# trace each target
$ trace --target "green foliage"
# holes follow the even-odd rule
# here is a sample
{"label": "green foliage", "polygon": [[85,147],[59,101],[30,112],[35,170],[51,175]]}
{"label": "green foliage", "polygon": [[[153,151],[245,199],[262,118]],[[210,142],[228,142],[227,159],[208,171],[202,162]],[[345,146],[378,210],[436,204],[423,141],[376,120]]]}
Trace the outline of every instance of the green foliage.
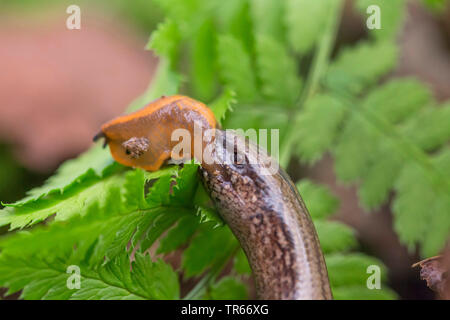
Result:
{"label": "green foliage", "polygon": [[191,242],[188,248],[183,253],[183,259],[182,264],[185,271],[185,276],[190,277],[196,275],[200,275],[208,266],[224,259],[237,245],[236,240],[232,235],[228,227],[224,226],[215,229],[210,226],[209,228],[195,237]]}
{"label": "green foliage", "polygon": [[18,207],[36,200],[40,197],[46,196],[52,193],[64,193],[65,189],[72,187],[74,185],[66,183],[69,181],[74,184],[79,183],[90,178],[95,177],[100,178],[106,174],[113,164],[112,158],[106,156],[108,151],[101,148],[100,143],[85,153],[77,159],[66,161],[58,170],[55,175],[49,178],[43,186],[31,190],[27,193],[27,197],[13,204],[14,207]]}
{"label": "green foliage", "polygon": [[157,29],[152,34],[146,48],[152,50],[160,56],[165,57],[173,63],[176,61],[178,53],[178,46],[180,39],[180,32],[177,24],[169,19],[159,25]]}
{"label": "green foliage", "polygon": [[377,207],[387,201],[390,191],[395,190],[396,194],[393,205],[395,228],[403,242],[412,247],[417,243],[422,244],[422,252],[426,255],[435,254],[441,249],[450,231],[449,218],[445,208],[449,200],[449,181],[444,161],[439,161],[434,154],[439,150],[445,155],[448,149],[446,145],[450,137],[448,126],[443,123],[449,120],[448,105],[436,106],[428,89],[416,80],[408,79],[400,79],[390,81],[369,91],[361,98],[356,98],[340,90],[336,90],[333,96],[326,95],[313,97],[299,118],[302,126],[298,136],[300,142],[298,148],[300,157],[307,162],[316,161],[327,150],[331,151],[335,159],[335,167],[338,178],[343,181],[359,181],[359,196],[362,204],[369,209]]}
{"label": "green foliage", "polygon": [[[377,39],[394,39],[398,32],[398,31],[402,24],[404,18],[405,12],[405,8],[406,0],[357,0],[356,3],[357,8],[360,10],[362,14],[368,16],[369,12],[366,12],[370,5],[374,5],[378,6],[380,10],[380,20],[381,28],[369,30],[371,36]],[[370,14],[374,14],[371,11]]]}
{"label": "green foliage", "polygon": [[331,0],[318,0],[314,1],[302,0],[286,0],[285,17],[285,21],[288,31],[288,35],[289,41],[293,49],[299,53],[304,54],[311,50],[317,42],[326,23],[327,18],[329,14],[330,2]]}
{"label": "green foliage", "polygon": [[[449,186],[448,182],[450,179],[450,150],[448,147],[434,155],[430,156],[429,162],[430,168],[437,171],[438,175],[435,177],[430,176],[431,173],[422,165],[414,161],[407,162],[401,171],[395,183],[394,187],[397,193],[393,206],[395,218],[395,229],[399,235],[401,240],[411,246],[418,241],[423,244],[422,250],[426,253],[432,254],[438,251],[448,238],[450,231],[450,216],[447,209],[450,207]],[[447,181],[447,185],[443,184]]]}
{"label": "green foliage", "polygon": [[[297,141],[297,152],[304,162],[313,163],[320,159],[323,153],[332,146],[334,137],[338,131],[342,120],[345,115],[345,110],[340,106],[340,102],[329,95],[324,94],[322,95],[317,95],[310,99],[306,105],[299,119],[298,135],[304,138]],[[314,134],[311,134],[311,130],[314,130]]]}
{"label": "green foliage", "polygon": [[250,57],[243,44],[236,38],[231,35],[220,35],[218,39],[217,51],[218,53],[218,62],[222,79],[226,86],[232,89],[236,92],[239,99],[247,99],[250,101],[256,100],[258,93],[256,82],[256,77],[252,68]]}
{"label": "green foliage", "polygon": [[212,286],[208,294],[212,300],[245,300],[248,296],[247,289],[244,284],[229,276],[222,278],[216,285]]}
{"label": "green foliage", "polygon": [[[261,81],[261,90],[265,97],[270,101],[280,102],[288,106],[293,106],[297,99],[301,88],[301,81],[297,74],[298,67],[293,57],[289,55],[284,46],[272,38],[265,36],[258,36],[256,40],[257,63],[259,74]],[[278,60],[278,64],[273,62]]]}
{"label": "green foliage", "polygon": [[335,197],[331,195],[326,187],[314,184],[309,180],[304,180],[298,183],[297,182],[297,187],[304,200],[305,203],[313,219],[323,219],[329,216],[335,212],[339,205],[339,201]]}
{"label": "green foliage", "polygon": [[[160,260],[152,262],[149,256],[145,256],[140,253],[135,254],[135,260],[131,263],[128,255],[124,251],[120,256],[103,265],[85,266],[82,260],[78,260],[79,257],[68,256],[55,257],[50,261],[44,257],[33,256],[29,257],[10,256],[3,254],[0,259],[0,283],[9,288],[9,295],[22,289],[21,298],[31,300],[39,299],[52,300],[71,299],[75,300],[108,299],[118,300],[139,299],[177,299],[179,295],[179,285],[176,274],[169,265]],[[70,273],[66,272],[67,267],[76,263],[80,265],[80,280],[82,284],[79,290],[73,290],[68,287]],[[76,256],[77,252],[72,253]]]}
{"label": "green foliage", "polygon": [[253,31],[255,35],[261,35],[270,37],[274,39],[285,41],[285,27],[283,21],[285,6],[285,1],[269,0],[250,0],[250,8],[251,20],[253,27]]}
{"label": "green foliage", "polygon": [[447,0],[422,0],[422,1],[427,7],[436,12],[441,12],[449,5],[449,1]]}
{"label": "green foliage", "polygon": [[[0,268],[5,278],[0,279],[1,285],[10,287],[11,293],[23,289],[23,298],[28,299],[42,298],[55,299],[106,299],[110,298],[133,299],[137,298],[154,299],[171,299],[179,297],[179,283],[176,275],[169,266],[160,260],[155,262],[143,257],[142,253],[149,249],[164,232],[169,230],[159,245],[158,252],[170,252],[188,241],[192,234],[198,234],[186,252],[183,263],[187,265],[186,274],[197,274],[199,269],[204,270],[215,261],[215,257],[207,255],[204,261],[188,254],[194,251],[199,239],[213,235],[218,242],[208,242],[209,248],[223,256],[228,256],[235,247],[230,247],[229,252],[223,245],[224,241],[231,243],[235,240],[225,227],[221,227],[222,232],[212,232],[214,226],[203,224],[201,230],[196,230],[201,224],[195,206],[190,202],[198,183],[196,175],[197,165],[192,164],[180,169],[172,167],[153,173],[146,173],[142,170],[120,171],[110,176],[111,182],[104,179],[97,183],[101,188],[92,191],[97,200],[77,206],[78,216],[68,221],[56,221],[50,224],[37,227],[31,232],[22,231],[1,239],[0,244],[1,251]],[[74,264],[81,267],[83,290],[69,291],[65,283],[68,276],[65,269]],[[157,179],[145,196],[146,181]],[[129,271],[129,258],[132,252],[135,261],[130,275]],[[60,204],[69,202],[58,194]],[[178,232],[180,223],[184,224],[183,233]],[[34,213],[22,214],[34,217]],[[49,278],[47,283],[42,277]],[[105,257],[108,262],[104,265]]]}
{"label": "green foliage", "polygon": [[233,111],[232,107],[235,103],[236,105],[235,92],[230,89],[225,89],[225,91],[214,101],[209,105],[213,112],[217,121],[222,122],[226,116],[227,112],[229,111]]}
{"label": "green foliage", "polygon": [[[166,18],[152,34],[147,48],[155,51],[161,59],[154,79],[146,92],[129,106],[128,111],[132,111],[161,96],[182,92],[208,103],[223,128],[280,129],[281,145],[289,160],[294,152],[303,161],[314,164],[328,151],[334,156],[337,176],[340,181],[357,182],[361,202],[368,210],[387,202],[391,192],[396,191],[392,204],[395,228],[401,240],[411,247],[419,243],[425,255],[435,253],[441,248],[450,231],[449,172],[450,104],[438,106],[425,86],[415,80],[402,79],[380,82],[396,64],[398,54],[394,39],[403,20],[405,0],[376,0],[382,9],[382,30],[371,31],[369,38],[349,47],[341,48],[334,59],[330,59],[343,2],[339,0],[154,0]],[[249,297],[243,282],[251,273],[246,257],[232,233],[219,216],[197,177],[197,165],[190,163],[181,167],[170,167],[151,173],[122,167],[113,161],[107,150],[96,145],[78,158],[67,162],[41,187],[31,190],[25,199],[9,205],[0,212],[0,226],[10,225],[11,232],[0,239],[0,284],[13,292],[21,290],[23,299],[178,299],[184,279],[194,278],[199,283],[184,298],[241,299]],[[356,251],[358,245],[353,229],[341,223],[327,220],[337,209],[339,202],[326,188],[302,179],[297,185],[313,218],[327,263],[334,296],[338,299],[393,299],[396,295],[385,286],[387,272],[381,261]],[[368,265],[379,265],[383,279],[383,290],[369,290],[366,285]],[[66,284],[69,264],[81,267],[82,290],[68,290]],[[175,271],[163,259],[176,251],[182,255],[182,261]],[[229,276],[220,278],[221,271],[231,260],[233,268]],[[355,5],[365,17],[368,1],[359,0]],[[313,56],[310,66],[298,63]],[[146,252],[155,252],[153,260]]]}
{"label": "green foliage", "polygon": [[233,266],[235,271],[240,274],[249,275],[251,274],[251,269],[248,262],[247,258],[243,250],[239,248],[239,250],[235,257]]}
{"label": "green foliage", "polygon": [[202,101],[210,101],[214,96],[217,90],[216,75],[217,73],[215,60],[216,56],[216,37],[215,26],[211,19],[207,19],[194,36],[191,51],[191,58],[192,64],[190,73],[191,77],[192,90],[194,94],[194,97]]}
{"label": "green foliage", "polygon": [[325,81],[328,87],[338,90],[344,90],[353,94],[358,94],[368,86],[372,85],[378,81],[379,77],[389,72],[396,63],[397,53],[397,49],[392,42],[368,42],[362,41],[354,47],[347,47],[342,50],[336,60],[331,63],[328,71],[325,77]]}

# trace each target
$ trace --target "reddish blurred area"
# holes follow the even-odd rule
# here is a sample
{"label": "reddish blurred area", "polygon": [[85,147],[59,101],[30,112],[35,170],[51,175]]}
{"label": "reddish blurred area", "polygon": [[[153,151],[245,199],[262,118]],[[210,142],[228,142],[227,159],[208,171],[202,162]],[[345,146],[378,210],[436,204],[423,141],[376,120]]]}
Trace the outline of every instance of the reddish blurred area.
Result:
{"label": "reddish blurred area", "polygon": [[[155,64],[155,59],[150,52],[143,50],[147,39],[137,37],[138,32],[134,32],[122,22],[109,18],[103,13],[97,15],[93,13],[83,15],[81,30],[70,30],[65,27],[68,15],[63,8],[56,10],[4,15],[0,20],[0,106],[0,141],[11,145],[15,157],[26,167],[35,171],[48,173],[55,169],[63,160],[76,155],[90,146],[93,137],[102,123],[122,113],[128,104],[145,90],[151,78]],[[83,8],[83,13],[89,10]]]}

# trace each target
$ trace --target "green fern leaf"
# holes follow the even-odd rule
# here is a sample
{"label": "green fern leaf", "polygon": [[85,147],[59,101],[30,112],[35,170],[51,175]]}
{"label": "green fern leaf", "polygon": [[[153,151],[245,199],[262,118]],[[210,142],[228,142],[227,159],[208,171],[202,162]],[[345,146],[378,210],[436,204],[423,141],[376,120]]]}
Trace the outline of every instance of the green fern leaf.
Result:
{"label": "green fern leaf", "polygon": [[325,254],[336,252],[340,252],[347,251],[356,247],[357,243],[355,235],[353,230],[349,227],[341,223],[337,222],[317,220],[313,222],[319,237],[322,250]]}
{"label": "green fern leaf", "polygon": [[358,194],[364,207],[367,209],[376,208],[387,201],[389,197],[389,191],[393,188],[395,179],[400,171],[405,160],[403,155],[396,150],[395,145],[385,140],[377,152],[371,165],[367,168],[360,186],[358,190]]}
{"label": "green fern leaf", "polygon": [[312,218],[315,219],[323,219],[328,216],[334,213],[339,205],[339,201],[330,192],[326,187],[315,184],[309,180],[305,179],[297,183],[297,188],[302,196]]}
{"label": "green fern leaf", "polygon": [[236,255],[235,255],[233,267],[236,272],[243,275],[251,275],[251,269],[246,256],[243,250],[239,249]]}
{"label": "green fern leaf", "polygon": [[419,242],[423,245],[422,251],[427,257],[438,253],[447,240],[450,233],[450,216],[448,209],[450,206],[449,187],[450,183],[450,149],[446,148],[431,159],[432,163],[439,171],[441,176],[447,183],[447,185],[435,184],[421,167],[414,163],[411,163],[405,166],[396,182],[395,187],[397,194],[393,206],[395,220],[394,226],[401,240],[412,248],[414,244]]}
{"label": "green fern leaf", "polygon": [[32,189],[27,193],[27,197],[13,204],[9,204],[8,206],[19,207],[37,200],[52,193],[57,194],[57,193],[61,194],[77,184],[81,183],[86,180],[89,180],[95,177],[103,177],[107,172],[112,170],[113,161],[107,150],[102,149],[100,144],[96,144],[93,148],[81,155],[75,159],[67,161],[57,170],[56,174],[48,179],[43,186]]}
{"label": "green fern leaf", "polygon": [[362,42],[353,47],[343,49],[339,54],[335,61],[330,64],[325,80],[326,85],[334,90],[343,90],[352,93],[359,93],[367,87],[377,82],[380,77],[390,71],[395,64],[397,59],[397,48],[392,42],[377,42],[373,43],[367,42]]}
{"label": "green fern leaf", "polygon": [[345,115],[345,110],[341,104],[340,101],[328,95],[316,95],[309,100],[299,117],[299,123],[297,131],[298,136],[297,141],[297,152],[301,159],[308,163],[313,163],[320,159],[327,150],[333,145],[341,123]]}
{"label": "green fern leaf", "polygon": [[383,281],[387,279],[387,271],[384,265],[379,260],[360,253],[345,254],[339,253],[331,254],[325,256],[331,284],[334,287],[357,285],[364,286],[370,274],[367,273],[367,268],[372,265],[380,267],[380,276]]}
{"label": "green fern leaf", "polygon": [[313,1],[303,0],[286,0],[285,19],[285,23],[287,27],[288,35],[288,39],[292,47],[300,54],[304,54],[311,50],[318,40],[321,33],[325,25],[327,16],[328,16],[330,4],[330,0],[317,0]]}
{"label": "green fern leaf", "polygon": [[396,124],[413,115],[421,108],[431,103],[432,97],[430,90],[417,80],[413,79],[404,78],[393,80],[387,83],[370,92],[365,98],[361,107],[374,113],[388,122]]}
{"label": "green fern leaf", "polygon": [[[254,101],[258,96],[258,91],[256,83],[256,78],[251,63],[250,57],[241,42],[232,36],[230,35],[220,35],[218,39],[218,45],[217,49],[218,55],[218,62],[221,76],[226,86],[235,91],[239,100]],[[239,60],[239,64],[235,63]]]}
{"label": "green fern leaf", "polygon": [[428,108],[420,112],[417,116],[410,119],[405,123],[403,131],[405,136],[414,144],[418,145],[422,149],[426,151],[432,151],[442,146],[450,140],[450,126],[447,125],[450,123],[450,103],[447,103],[439,107]]}
{"label": "green fern leaf", "polygon": [[227,226],[213,228],[212,224],[204,224],[202,231],[194,237],[189,246],[183,253],[182,263],[185,274],[188,278],[196,275],[200,275],[204,271],[218,261],[229,255],[231,250],[236,247],[237,241]]}
{"label": "green fern leaf", "polygon": [[209,293],[208,291],[208,296],[213,300],[244,300],[248,298],[248,294],[246,286],[235,278],[229,276],[223,278],[218,282],[211,287]]}
{"label": "green fern leaf", "polygon": [[136,260],[133,264],[133,271],[130,271],[130,262],[127,254],[124,254],[103,266],[98,266],[94,269],[90,269],[84,266],[80,266],[80,289],[74,290],[69,289],[67,285],[70,274],[65,270],[77,261],[63,259],[50,261],[36,257],[19,257],[2,255],[0,259],[0,285],[10,288],[8,294],[22,290],[21,298],[32,300],[37,299],[171,299],[177,299],[179,295],[179,287],[176,273],[167,265],[161,261],[151,262],[149,256],[136,255]]}
{"label": "green fern leaf", "polygon": [[297,75],[298,67],[294,58],[290,56],[284,46],[275,40],[267,36],[260,35],[256,39],[256,47],[258,71],[262,86],[262,92],[267,99],[284,104],[289,107],[293,107],[301,91],[301,80]]}
{"label": "green fern leaf", "polygon": [[283,1],[273,0],[250,0],[250,9],[253,27],[255,35],[264,35],[280,41],[284,43],[286,33],[284,29],[283,21],[284,9],[285,4]]}
{"label": "green fern leaf", "polygon": [[[365,175],[371,163],[376,161],[383,156],[390,156],[386,154],[379,155],[373,150],[381,147],[384,142],[383,132],[377,129],[367,118],[375,117],[391,123],[397,123],[413,113],[430,102],[430,92],[416,81],[407,80],[394,80],[372,91],[364,100],[359,108],[354,108],[355,112],[350,116],[334,149],[336,160],[336,171],[340,179],[346,181],[354,180]],[[361,112],[365,112],[369,114],[365,117]],[[370,145],[363,141],[371,141]],[[358,132],[357,136],[354,132]]]}
{"label": "green fern leaf", "polygon": [[225,89],[221,95],[209,105],[215,116],[216,120],[220,123],[225,119],[227,113],[233,111],[233,107],[237,102],[235,98],[236,95],[234,91],[229,89]]}
{"label": "green fern leaf", "polygon": [[176,23],[169,19],[164,22],[158,25],[157,31],[153,32],[147,45],[146,49],[150,50],[154,50],[158,55],[166,58],[170,60],[171,66],[175,64],[177,59],[179,42],[180,42],[180,32]]}
{"label": "green fern leaf", "polygon": [[201,101],[210,101],[214,96],[217,90],[216,49],[216,38],[217,32],[214,23],[211,19],[207,19],[200,27],[194,36],[191,52],[192,69],[190,73],[192,79],[191,83],[194,95],[197,98]]}
{"label": "green fern leaf", "polygon": [[42,221],[53,215],[58,220],[66,220],[76,215],[85,213],[88,207],[96,202],[105,203],[109,189],[123,185],[124,181],[124,177],[120,175],[113,175],[102,180],[95,178],[85,182],[82,186],[76,186],[68,192],[61,195],[53,195],[37,200],[32,203],[15,208],[10,207],[5,209],[0,212],[0,226],[10,224],[10,230],[27,227]]}
{"label": "green fern leaf", "polygon": [[168,253],[175,250],[179,247],[184,244],[190,239],[197,229],[199,224],[199,219],[195,216],[187,215],[181,218],[180,218],[177,225],[169,230],[166,236],[160,240],[160,244],[158,248],[157,253]]}

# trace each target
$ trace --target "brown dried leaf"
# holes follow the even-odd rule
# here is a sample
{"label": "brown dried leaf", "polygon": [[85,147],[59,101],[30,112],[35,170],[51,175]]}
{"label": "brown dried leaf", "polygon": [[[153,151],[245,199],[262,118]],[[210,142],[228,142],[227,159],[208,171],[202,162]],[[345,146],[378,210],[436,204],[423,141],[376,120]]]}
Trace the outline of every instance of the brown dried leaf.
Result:
{"label": "brown dried leaf", "polygon": [[413,268],[417,267],[421,267],[420,273],[420,277],[427,282],[427,286],[434,291],[443,299],[450,299],[450,276],[449,278],[450,270],[450,246],[445,251],[443,255],[433,257],[423,260],[412,265]]}

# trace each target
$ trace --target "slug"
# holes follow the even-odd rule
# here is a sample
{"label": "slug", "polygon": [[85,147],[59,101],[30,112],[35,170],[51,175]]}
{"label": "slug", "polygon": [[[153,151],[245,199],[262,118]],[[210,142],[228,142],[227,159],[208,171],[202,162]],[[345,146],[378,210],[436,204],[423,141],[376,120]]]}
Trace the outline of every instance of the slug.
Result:
{"label": "slug", "polygon": [[193,144],[199,136],[195,126],[213,133],[210,139],[202,139],[200,145],[191,147],[188,158],[195,157],[200,163],[200,176],[219,212],[239,241],[247,257],[254,276],[257,294],[260,299],[332,299],[331,291],[326,266],[317,235],[306,206],[292,181],[280,167],[274,173],[269,165],[275,161],[259,148],[244,138],[232,132],[219,130],[212,111],[204,104],[185,96],[176,95],[155,100],[141,110],[115,119],[102,125],[100,133],[93,140],[104,137],[114,159],[123,165],[141,168],[152,171],[157,170],[170,158],[184,158],[170,153],[178,142],[170,139],[174,129],[183,129],[190,133]]}

